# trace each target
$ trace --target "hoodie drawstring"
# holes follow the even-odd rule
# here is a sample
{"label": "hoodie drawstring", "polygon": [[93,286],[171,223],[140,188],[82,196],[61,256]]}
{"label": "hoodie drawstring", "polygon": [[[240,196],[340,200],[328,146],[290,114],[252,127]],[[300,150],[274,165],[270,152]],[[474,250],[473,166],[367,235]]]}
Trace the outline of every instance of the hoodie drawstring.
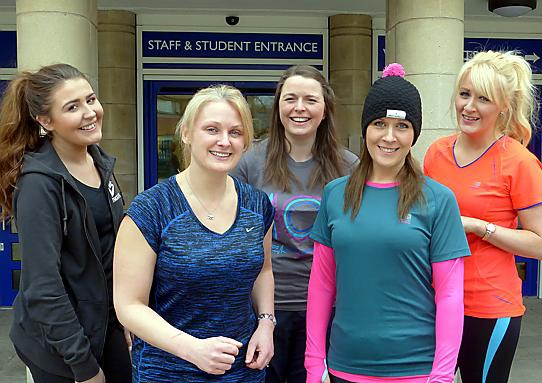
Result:
{"label": "hoodie drawstring", "polygon": [[68,221],[67,212],[66,202],[65,191],[65,183],[64,178],[61,178],[61,183],[63,208],[63,219],[62,217],[63,223],[63,230],[64,236],[68,236],[67,225],[67,219]]}

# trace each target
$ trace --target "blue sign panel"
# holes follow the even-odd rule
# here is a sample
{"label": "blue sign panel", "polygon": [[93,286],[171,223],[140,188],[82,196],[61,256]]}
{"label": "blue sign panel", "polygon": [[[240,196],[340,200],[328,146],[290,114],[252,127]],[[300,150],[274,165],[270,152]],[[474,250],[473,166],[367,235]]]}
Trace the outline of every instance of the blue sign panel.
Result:
{"label": "blue sign panel", "polygon": [[[464,61],[467,61],[478,52],[490,50],[499,51],[509,51],[516,50],[528,61],[534,74],[542,74],[542,40],[538,39],[507,39],[485,38],[465,38],[464,43]],[[385,63],[385,36],[378,36],[378,59],[377,63],[379,71],[383,70]]]}
{"label": "blue sign panel", "polygon": [[542,73],[542,40],[526,39],[508,39],[486,38],[465,38],[464,43],[464,61],[467,61],[474,56],[477,52],[490,50],[497,51],[518,51],[531,66],[533,73],[540,74]]}
{"label": "blue sign panel", "polygon": [[0,31],[0,47],[2,47],[0,54],[0,68],[17,68],[17,54],[16,35],[16,31]]}
{"label": "blue sign panel", "polygon": [[142,42],[143,58],[154,57],[230,58],[254,58],[277,59],[308,59],[323,60],[323,34],[274,34],[252,33],[224,33],[202,32],[172,32],[142,31]]}

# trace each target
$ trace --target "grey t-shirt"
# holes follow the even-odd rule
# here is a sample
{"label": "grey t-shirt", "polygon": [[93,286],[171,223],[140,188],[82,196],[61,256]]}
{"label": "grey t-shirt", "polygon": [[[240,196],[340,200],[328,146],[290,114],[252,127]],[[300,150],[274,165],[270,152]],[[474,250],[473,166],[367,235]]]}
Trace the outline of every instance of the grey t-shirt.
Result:
{"label": "grey t-shirt", "polygon": [[[295,162],[292,158],[288,157],[288,165],[291,171],[300,182],[302,187],[293,181],[290,186],[291,192],[287,193],[279,190],[273,185],[265,183],[265,162],[267,151],[267,139],[255,144],[253,148],[244,155],[232,175],[247,183],[251,184],[267,193],[275,209],[273,236],[272,264],[275,281],[275,306],[277,310],[292,311],[302,311],[306,310],[308,284],[312,262],[313,242],[309,237],[320,206],[321,197],[323,186],[319,186],[309,189],[310,177],[316,164],[314,158],[304,162]],[[347,165],[343,175],[350,174],[357,164],[358,157],[344,148],[343,156]]]}

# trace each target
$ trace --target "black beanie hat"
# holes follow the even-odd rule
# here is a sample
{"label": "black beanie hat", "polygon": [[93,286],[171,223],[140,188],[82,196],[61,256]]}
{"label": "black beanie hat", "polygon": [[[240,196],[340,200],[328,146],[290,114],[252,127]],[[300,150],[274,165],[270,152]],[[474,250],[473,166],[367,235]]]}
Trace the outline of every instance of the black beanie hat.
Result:
{"label": "black beanie hat", "polygon": [[398,118],[408,120],[412,124],[414,131],[414,136],[413,145],[417,140],[421,132],[422,120],[422,108],[420,95],[416,87],[411,83],[403,78],[405,72],[401,65],[394,63],[386,67],[383,72],[383,77],[375,81],[369,91],[364,103],[362,118],[362,137],[365,139],[367,128],[370,123],[376,119],[386,117]]}

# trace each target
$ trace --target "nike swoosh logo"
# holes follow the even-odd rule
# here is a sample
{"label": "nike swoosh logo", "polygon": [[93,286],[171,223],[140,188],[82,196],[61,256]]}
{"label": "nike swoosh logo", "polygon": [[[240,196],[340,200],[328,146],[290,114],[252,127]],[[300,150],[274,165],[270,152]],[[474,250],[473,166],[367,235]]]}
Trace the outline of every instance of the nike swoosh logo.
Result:
{"label": "nike swoosh logo", "polygon": [[251,227],[249,228],[245,228],[246,232],[248,233],[252,231],[255,227]]}

